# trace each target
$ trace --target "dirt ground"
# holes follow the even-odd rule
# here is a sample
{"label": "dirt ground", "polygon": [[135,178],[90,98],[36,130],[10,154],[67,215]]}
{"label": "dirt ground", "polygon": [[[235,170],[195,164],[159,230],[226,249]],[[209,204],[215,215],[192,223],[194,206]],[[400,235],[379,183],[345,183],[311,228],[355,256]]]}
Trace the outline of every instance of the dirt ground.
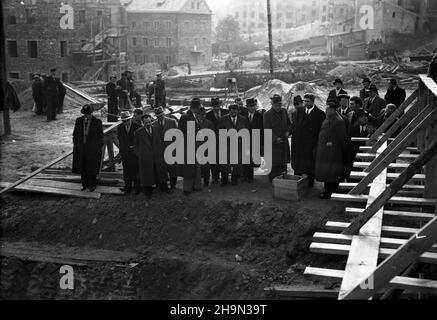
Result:
{"label": "dirt ground", "polygon": [[[81,247],[136,252],[140,258],[139,264],[132,268],[121,268],[109,263],[93,264],[86,267],[75,268],[75,291],[59,290],[59,264],[27,262],[12,258],[2,258],[1,267],[0,298],[39,299],[250,299],[265,298],[264,288],[277,284],[311,285],[315,283],[301,275],[305,266],[340,268],[346,262],[342,258],[311,254],[308,250],[312,234],[321,230],[327,220],[344,220],[344,205],[319,199],[322,186],[318,185],[300,202],[273,200],[272,189],[266,176],[257,176],[254,184],[244,184],[222,188],[217,185],[186,198],[182,193],[180,184],[172,195],[157,193],[150,202],[140,195],[122,197],[104,196],[99,200],[74,199],[43,195],[10,193],[3,197],[1,219],[2,241],[27,241],[56,246]],[[32,168],[44,165],[72,148],[71,136],[75,118],[80,115],[78,110],[67,110],[56,122],[47,123],[44,117],[38,117],[29,112],[19,112],[12,115],[13,136],[1,141],[1,181],[15,181],[18,172],[30,172]],[[71,159],[66,159],[59,167],[69,167]],[[322,285],[333,286],[324,279]]]}

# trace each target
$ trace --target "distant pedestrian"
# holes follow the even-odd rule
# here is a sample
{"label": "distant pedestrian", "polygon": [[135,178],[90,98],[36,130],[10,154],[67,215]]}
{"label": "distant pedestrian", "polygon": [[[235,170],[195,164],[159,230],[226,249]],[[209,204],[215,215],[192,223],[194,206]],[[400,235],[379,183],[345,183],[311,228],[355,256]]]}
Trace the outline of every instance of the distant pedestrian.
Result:
{"label": "distant pedestrian", "polygon": [[343,82],[341,79],[337,78],[334,82],[333,84],[335,88],[329,92],[328,99],[327,97],[327,102],[331,100],[338,100],[338,96],[342,94],[349,94],[343,88]]}
{"label": "distant pedestrian", "polygon": [[154,103],[153,107],[158,107],[160,106],[165,107],[166,105],[166,91],[165,82],[162,78],[162,71],[161,73],[160,71],[156,73],[156,80],[154,81],[150,91],[150,98],[153,94],[154,98]]}
{"label": "distant pedestrian", "polygon": [[117,78],[114,74],[110,77],[110,81],[106,86],[106,92],[108,96],[108,112],[107,121],[110,122],[117,122],[118,120],[119,108],[119,97],[121,93],[121,86],[117,85]]}
{"label": "distant pedestrian", "polygon": [[44,87],[46,95],[47,113],[47,121],[51,121],[56,120],[56,115],[59,102],[59,86],[56,79],[56,68],[50,69],[50,75],[45,79],[44,83]]}
{"label": "distant pedestrian", "polygon": [[346,146],[347,136],[345,123],[340,115],[337,111],[335,103],[329,102],[326,112],[326,118],[321,127],[317,146],[317,150],[315,170],[315,179],[321,182],[324,182],[325,190],[321,197],[324,199],[330,199],[332,194],[338,190],[339,183],[344,179],[344,162],[346,158]]}
{"label": "distant pedestrian", "polygon": [[380,97],[379,98],[378,88],[373,83],[369,88],[369,97],[364,100],[363,106],[366,112],[370,115],[376,119],[378,119],[380,115],[382,109],[386,108],[387,103],[385,100]]}
{"label": "distant pedestrian", "polygon": [[371,80],[367,77],[365,78],[364,78],[362,82],[363,86],[364,87],[360,90],[360,94],[359,95],[362,101],[369,97],[369,88],[371,84]]}
{"label": "distant pedestrian", "polygon": [[120,88],[119,103],[119,110],[122,111],[129,111],[133,108],[132,103],[130,97],[131,83],[129,79],[128,78],[128,72],[126,71],[122,73],[122,77],[121,79],[117,81],[117,86],[121,87]]}
{"label": "distant pedestrian", "polygon": [[386,94],[384,98],[388,105],[389,104],[393,104],[397,107],[399,107],[406,99],[406,93],[405,89],[400,88],[398,84],[396,79],[390,79],[389,86],[389,87]]}
{"label": "distant pedestrian", "polygon": [[43,114],[43,102],[44,104],[43,97],[43,83],[40,77],[40,75],[36,74],[35,74],[33,78],[32,89],[32,95],[35,105],[35,112],[38,116]]}
{"label": "distant pedestrian", "polygon": [[97,184],[97,176],[100,171],[103,143],[104,145],[104,136],[102,122],[101,120],[96,118],[92,115],[93,111],[92,107],[89,105],[85,105],[80,112],[84,115],[77,119],[75,125],[73,133],[73,142],[74,146],[73,151],[73,167],[72,172],[81,175],[81,179],[83,188],[82,191],[86,190],[88,187],[91,192],[95,191]]}
{"label": "distant pedestrian", "polygon": [[[202,129],[208,129],[214,132],[215,134],[215,127],[214,123],[206,118],[207,112],[206,114],[206,109],[202,106],[199,110],[199,117],[198,115],[199,123],[199,128]],[[204,187],[207,188],[209,187],[211,174],[211,163],[201,164],[201,173]],[[207,154],[205,154],[205,158],[206,157],[210,156]]]}
{"label": "distant pedestrian", "polygon": [[58,97],[57,108],[57,112],[58,114],[62,114],[63,113],[64,101],[67,91],[66,88],[62,82],[59,78],[56,78],[56,82],[58,87]]}

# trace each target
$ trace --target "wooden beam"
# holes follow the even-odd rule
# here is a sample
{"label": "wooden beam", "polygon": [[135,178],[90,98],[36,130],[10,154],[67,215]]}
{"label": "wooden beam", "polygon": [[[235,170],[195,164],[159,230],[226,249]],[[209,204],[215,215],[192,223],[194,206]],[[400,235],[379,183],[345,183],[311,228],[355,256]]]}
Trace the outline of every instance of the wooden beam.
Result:
{"label": "wooden beam", "polygon": [[[360,151],[367,152],[371,152],[372,148],[371,146],[360,146]],[[404,149],[407,151],[412,152],[419,152],[418,148],[416,147],[408,147]]]}
{"label": "wooden beam", "polygon": [[[404,185],[402,188],[402,190],[409,191],[421,192],[422,194],[425,190],[425,186],[423,185]],[[358,185],[358,183],[340,183],[339,188],[343,190],[350,190],[354,188],[354,187]],[[387,188],[390,185],[386,185]]]}
{"label": "wooden beam", "polygon": [[[380,136],[384,134],[384,133],[398,118],[414,101],[418,96],[419,94],[419,89],[417,89],[397,108],[396,109],[390,116],[375,132],[370,138],[371,142],[376,142]],[[375,151],[377,150],[376,148]]]}
{"label": "wooden beam", "polygon": [[[388,288],[402,289],[414,292],[437,294],[437,281],[424,279],[419,279],[407,277],[402,277],[396,276],[388,283]],[[307,267],[304,272],[304,275],[309,276],[323,277],[335,279],[342,279],[344,275],[344,270],[323,269],[319,268]]]}
{"label": "wooden beam", "polygon": [[[418,230],[420,229],[403,227],[387,226],[382,226],[382,232],[384,236],[389,237],[409,238],[411,235],[415,234],[420,231]],[[345,234],[341,232],[343,232],[352,224],[350,223],[338,222],[328,221],[325,226],[327,231],[335,232],[339,232],[343,234]]]}
{"label": "wooden beam", "polygon": [[[389,202],[394,200],[397,197],[393,197],[412,177],[415,173],[430,161],[437,153],[437,139],[435,139],[428,149],[423,152],[418,159],[411,164],[381,195],[374,201],[370,207],[366,208],[365,212],[356,219],[353,222],[344,232],[344,234],[354,234],[377,212]],[[426,204],[435,206],[437,201],[436,199],[415,199],[415,201],[419,200],[418,203],[422,201]],[[413,198],[409,198],[409,200],[413,200]]]}
{"label": "wooden beam", "polygon": [[274,287],[265,288],[264,290],[267,294],[271,294],[276,296],[283,297],[299,299],[338,299],[339,290],[328,290],[321,287],[296,286],[276,286]]}
{"label": "wooden beam", "polygon": [[[315,242],[310,245],[310,251],[314,253],[328,254],[331,255],[348,256],[351,251],[351,246],[349,245],[330,244],[322,243],[315,243]],[[431,264],[437,264],[437,253],[431,252],[423,252],[417,258],[419,262]],[[385,259],[395,254],[398,251],[394,249],[379,248],[379,259]],[[358,279],[358,284],[365,283],[366,275],[365,277]],[[400,269],[399,272],[403,272]]]}
{"label": "wooden beam", "polygon": [[[419,222],[428,222],[428,221],[433,219],[436,215],[435,214],[416,212],[396,211],[384,210],[384,216],[392,217],[394,218],[407,220],[411,220]],[[353,208],[346,208],[345,211],[347,216],[351,216],[355,217],[358,216],[363,213],[365,209]]]}
{"label": "wooden beam", "polygon": [[[420,182],[422,183],[426,181],[426,175],[424,174],[414,174],[411,178],[410,180],[416,182]],[[366,178],[369,174],[366,172],[353,172],[355,171],[351,172],[351,178],[358,179],[362,179]],[[401,174],[399,173],[388,173],[387,175],[387,179],[389,180],[393,180],[398,179]],[[419,172],[421,168],[418,168],[418,170]]]}
{"label": "wooden beam", "polygon": [[377,268],[373,273],[368,275],[361,283],[372,283],[374,288],[368,288],[365,290],[359,286],[354,287],[348,292],[340,296],[340,299],[351,299],[355,300],[360,299],[368,299],[383,288],[395,277],[417,260],[422,263],[425,255],[436,255],[433,253],[426,253],[437,241],[437,216],[421,229],[419,233],[413,236],[402,246],[397,251],[393,251],[388,258],[381,264]]}
{"label": "wooden beam", "polygon": [[[414,205],[419,206],[435,206],[437,199],[416,198],[412,197],[404,197],[394,196],[385,201],[384,204]],[[369,195],[360,195],[338,194],[333,194],[330,199],[334,201],[349,202],[364,203],[368,201]]]}
{"label": "wooden beam", "polygon": [[[30,179],[24,184],[29,185],[43,187],[48,187],[53,188],[70,190],[75,191],[81,191],[82,187],[81,183],[76,183],[62,182],[50,180],[36,179]],[[121,195],[125,194],[119,188],[97,185],[95,192],[98,193],[110,195]]]}
{"label": "wooden beam", "polygon": [[[372,159],[376,158],[376,154],[372,153],[358,153],[356,156],[357,159]],[[397,158],[400,160],[405,160],[405,161],[409,160],[413,160],[417,158],[419,156],[415,154],[400,154]]]}
{"label": "wooden beam", "polygon": [[1,41],[0,46],[0,70],[1,92],[0,96],[3,98],[0,102],[3,107],[3,121],[4,135],[11,135],[10,112],[9,107],[6,103],[6,84],[8,76],[7,72],[6,59],[6,47],[4,21],[3,17],[4,17],[3,3],[0,3],[0,17],[2,17],[2,21],[0,23],[0,37]]}
{"label": "wooden beam", "polygon": [[[89,192],[73,190],[37,186],[26,184],[22,184],[14,188],[15,191],[29,192],[34,193],[42,193],[46,194],[66,196],[79,198],[96,199],[100,199],[101,194],[96,192]],[[14,184],[10,183],[0,182],[0,187],[7,188]]]}
{"label": "wooden beam", "polygon": [[[402,170],[406,169],[409,165],[409,163],[390,163],[388,167],[389,169]],[[354,162],[354,168],[363,169],[367,168],[371,163],[372,162]]]}
{"label": "wooden beam", "polygon": [[[65,154],[59,157],[47,164],[33,172],[25,177],[24,177],[16,182],[11,184],[9,187],[5,188],[0,191],[0,195],[5,193],[13,189],[23,183],[27,181],[40,173],[45,170],[60,162],[68,157],[73,154],[73,151],[70,152]],[[107,129],[103,130],[105,135],[107,134],[116,128],[121,124],[121,122],[115,124]]]}

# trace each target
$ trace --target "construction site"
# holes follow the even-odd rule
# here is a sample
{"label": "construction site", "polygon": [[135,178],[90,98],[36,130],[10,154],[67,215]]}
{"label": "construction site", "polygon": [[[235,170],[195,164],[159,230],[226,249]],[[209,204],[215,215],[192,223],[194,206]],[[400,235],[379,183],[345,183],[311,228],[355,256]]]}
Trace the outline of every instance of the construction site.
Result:
{"label": "construction site", "polygon": [[[1,261],[0,299],[135,300],[382,300],[390,299],[423,300],[437,298],[437,115],[437,83],[427,75],[429,63],[437,48],[435,33],[419,39],[413,35],[393,35],[389,46],[366,36],[367,42],[347,43],[331,25],[322,26],[325,36],[302,34],[300,38],[286,40],[281,30],[269,35],[279,43],[265,40],[250,53],[217,52],[198,46],[180,55],[185,48],[164,51],[168,59],[151,59],[159,53],[130,48],[132,33],[139,43],[142,30],[132,31],[131,18],[149,14],[134,1],[126,5],[126,15],[117,20],[118,1],[110,1],[104,9],[92,7],[103,15],[87,33],[93,35],[70,49],[69,61],[55,58],[66,92],[62,114],[53,123],[35,114],[31,83],[26,75],[48,70],[49,64],[11,63],[8,56],[2,72],[15,89],[22,108],[15,112],[8,112],[10,135],[5,121],[0,127]],[[271,97],[278,93],[288,114],[294,113],[293,97],[314,94],[316,106],[324,111],[334,79],[342,79],[350,96],[359,96],[363,79],[370,78],[383,95],[390,79],[397,79],[399,86],[406,90],[407,97],[370,137],[351,139],[362,143],[350,176],[354,182],[342,182],[330,200],[319,199],[324,183],[316,182],[314,189],[304,189],[297,199],[279,199],[262,167],[255,171],[254,182],[224,188],[213,184],[187,198],[182,192],[183,178],[179,177],[175,191],[169,195],[158,192],[151,200],[133,194],[124,196],[123,167],[118,159],[120,150],[113,144],[112,134],[122,122],[107,123],[108,105],[105,87],[111,74],[131,69],[144,112],[155,118],[155,111],[150,103],[148,84],[154,80],[156,70],[161,70],[166,86],[166,115],[178,121],[189,110],[192,97],[199,97],[207,110],[211,110],[211,99],[219,97],[225,108],[238,98],[257,100],[259,110],[271,110]],[[72,173],[73,129],[82,107],[87,104],[94,106],[94,116],[102,120],[105,138],[105,146],[96,190],[83,192],[80,175]],[[74,289],[60,288],[60,269],[70,265],[74,271]],[[364,56],[353,55],[357,44]],[[109,9],[112,22],[103,22]],[[257,32],[243,35],[256,40]],[[5,39],[12,39],[6,27]],[[181,4],[180,14],[188,14]],[[288,174],[295,174],[288,163]],[[299,31],[304,27],[292,25]],[[209,33],[206,43],[212,41]]]}

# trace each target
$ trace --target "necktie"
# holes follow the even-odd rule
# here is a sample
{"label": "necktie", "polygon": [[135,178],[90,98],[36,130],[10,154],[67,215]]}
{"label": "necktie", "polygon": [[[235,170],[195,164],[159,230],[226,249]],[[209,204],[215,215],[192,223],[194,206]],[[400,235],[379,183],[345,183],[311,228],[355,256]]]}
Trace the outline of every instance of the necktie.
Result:
{"label": "necktie", "polygon": [[232,119],[234,127],[236,126],[236,122],[237,118],[236,117],[232,118]]}
{"label": "necktie", "polygon": [[250,114],[249,119],[251,123],[253,120],[253,114]]}

